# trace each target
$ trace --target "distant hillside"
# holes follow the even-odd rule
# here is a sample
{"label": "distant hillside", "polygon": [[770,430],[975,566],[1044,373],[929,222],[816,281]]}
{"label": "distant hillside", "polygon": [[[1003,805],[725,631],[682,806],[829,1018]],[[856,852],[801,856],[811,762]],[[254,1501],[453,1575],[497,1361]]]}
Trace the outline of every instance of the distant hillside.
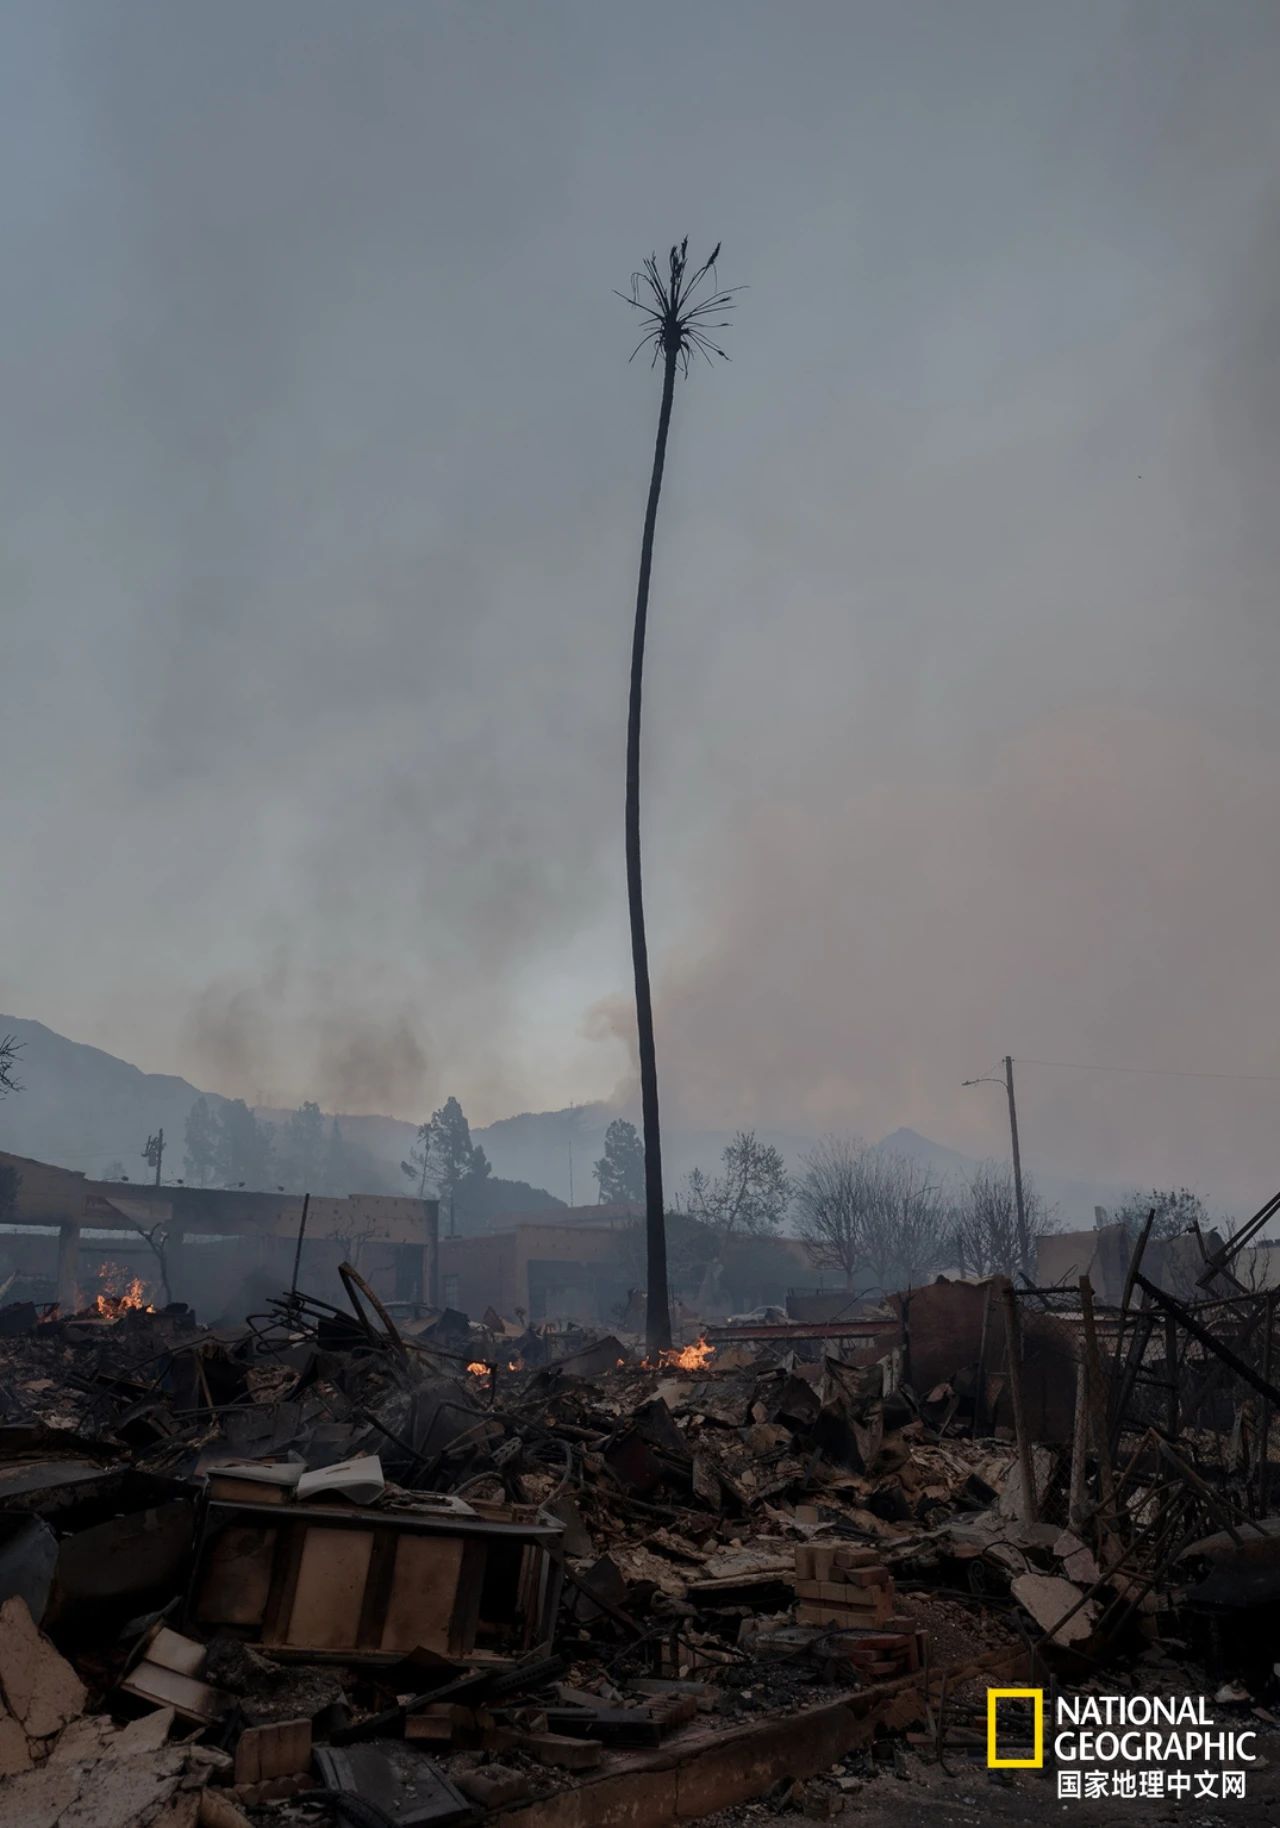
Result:
{"label": "distant hillside", "polygon": [[179,1077],[146,1073],[106,1052],[68,1039],[37,1022],[0,1014],[0,1034],[13,1034],[21,1045],[16,1073],[22,1090],[0,1101],[0,1148],[101,1177],[113,1159],[122,1162],[131,1177],[143,1178],[147,1171],[140,1158],[148,1136],[162,1127],[179,1154],[187,1116],[200,1091]]}
{"label": "distant hillside", "polygon": [[[71,1040],[32,1020],[0,1014],[0,1035],[12,1034],[20,1045],[16,1074],[21,1090],[0,1101],[0,1149],[102,1177],[118,1161],[130,1178],[144,1179],[148,1171],[140,1158],[148,1136],[163,1127],[166,1138],[166,1179],[182,1176],[185,1126],[192,1104],[202,1096],[215,1106],[227,1102],[218,1094],[201,1090],[178,1076],[150,1074],[100,1049]],[[408,1184],[399,1167],[415,1138],[415,1125],[389,1117],[340,1115],[342,1133],[349,1146],[366,1151],[373,1166],[368,1192],[402,1192]],[[520,1176],[505,1178],[498,1163],[484,1193],[486,1216],[553,1208],[563,1202]],[[288,1113],[263,1110],[259,1116],[279,1123]]]}
{"label": "distant hillside", "polygon": [[591,1203],[599,1191],[592,1175],[593,1164],[603,1152],[604,1130],[614,1114],[605,1104],[598,1103],[555,1112],[527,1113],[503,1119],[473,1131],[474,1139],[484,1148],[495,1174],[552,1189],[560,1202],[571,1204]]}

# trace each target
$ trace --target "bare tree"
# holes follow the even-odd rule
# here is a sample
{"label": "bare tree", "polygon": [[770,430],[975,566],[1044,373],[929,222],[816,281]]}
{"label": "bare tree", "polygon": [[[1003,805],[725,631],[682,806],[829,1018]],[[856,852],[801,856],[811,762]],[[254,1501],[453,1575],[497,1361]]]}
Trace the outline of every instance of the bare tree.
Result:
{"label": "bare tree", "polygon": [[643,665],[654,538],[677,368],[688,374],[691,352],[726,358],[706,332],[721,327],[726,320],[713,320],[711,314],[730,305],[730,294],[713,292],[697,297],[719,254],[719,243],[702,267],[687,271],[687,239],[671,249],[665,274],[652,254],[634,277],[629,303],[641,313],[646,329],[635,351],[651,345],[654,365],[662,359],[663,381],[659,418],[644,524],[632,644],[626,763],[625,852],[636,1005],[644,1146],[647,1264],[647,1340],[651,1353],[671,1345],[655,1045],[642,890],[639,775]]}
{"label": "bare tree", "polygon": [[839,1270],[850,1288],[859,1272],[876,1288],[915,1284],[944,1260],[949,1248],[949,1213],[943,1191],[914,1160],[848,1140],[827,1139],[805,1161],[805,1170],[797,1192],[798,1230],[815,1265]]}
{"label": "bare tree", "polygon": [[347,1229],[336,1228],[327,1235],[328,1241],[340,1243],[341,1248],[341,1259],[355,1269],[359,1269],[365,1246],[377,1235],[377,1226],[371,1221],[357,1229],[354,1223]]}
{"label": "bare tree", "polygon": [[696,1168],[686,1180],[686,1204],[689,1214],[714,1230],[722,1244],[739,1235],[764,1236],[777,1230],[791,1200],[791,1188],[782,1157],[776,1147],[761,1144],[753,1132],[738,1132],[722,1153],[722,1174],[712,1181]]}
{"label": "bare tree", "polygon": [[168,1257],[169,1229],[167,1223],[162,1220],[148,1228],[135,1219],[129,1219],[128,1223],[137,1234],[145,1240],[155,1258],[158,1270],[159,1289],[163,1297],[161,1305],[168,1306],[173,1299],[169,1281],[169,1266]]}
{"label": "bare tree", "polygon": [[949,1208],[942,1189],[914,1158],[875,1151],[875,1160],[868,1177],[872,1195],[866,1217],[866,1255],[879,1287],[914,1286],[939,1267],[948,1255]]}
{"label": "bare tree", "polygon": [[853,1288],[855,1274],[863,1261],[863,1222],[866,1194],[863,1169],[866,1147],[857,1139],[826,1138],[803,1161],[803,1172],[796,1191],[797,1230],[815,1267],[834,1270],[843,1276],[846,1288]]}
{"label": "bare tree", "polygon": [[[951,1233],[952,1249],[962,1273],[972,1276],[1015,1275],[1021,1263],[1016,1188],[1010,1164],[988,1160],[978,1166],[953,1207]],[[1028,1175],[1022,1175],[1028,1244],[1034,1249],[1037,1239],[1051,1229],[1048,1208]]]}

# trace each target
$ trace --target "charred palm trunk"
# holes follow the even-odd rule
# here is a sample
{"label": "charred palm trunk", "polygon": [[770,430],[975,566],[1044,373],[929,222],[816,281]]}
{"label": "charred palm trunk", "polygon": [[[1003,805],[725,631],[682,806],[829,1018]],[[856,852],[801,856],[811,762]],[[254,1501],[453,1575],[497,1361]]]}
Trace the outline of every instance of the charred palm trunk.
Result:
{"label": "charred palm trunk", "polygon": [[654,253],[644,261],[642,271],[633,275],[630,305],[641,312],[646,328],[631,357],[647,346],[663,364],[663,391],[643,534],[632,652],[628,725],[625,830],[628,898],[635,984],[645,1166],[647,1266],[647,1340],[651,1356],[671,1345],[671,1333],[655,1046],[642,890],[639,777],[643,663],[655,525],[678,365],[687,376],[691,352],[729,359],[708,334],[728,323],[712,316],[733,303],[727,291],[699,298],[699,291],[717,261],[720,245],[692,276],[687,270],[687,238],[671,248],[665,276]]}
{"label": "charred palm trunk", "polygon": [[627,747],[625,838],[628,898],[636,1002],[645,1171],[647,1271],[646,1342],[651,1354],[671,1345],[671,1333],[655,1043],[642,889],[639,776],[643,665],[654,536],[674,392],[678,351],[674,346],[665,349],[662,398],[643,533],[632,650]]}

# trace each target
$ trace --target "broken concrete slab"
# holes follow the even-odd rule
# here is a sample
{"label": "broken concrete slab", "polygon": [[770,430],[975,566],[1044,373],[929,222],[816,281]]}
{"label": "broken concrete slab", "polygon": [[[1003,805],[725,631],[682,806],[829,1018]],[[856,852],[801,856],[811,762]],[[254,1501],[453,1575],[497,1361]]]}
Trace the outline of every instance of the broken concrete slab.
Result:
{"label": "broken concrete slab", "polygon": [[27,1828],[196,1828],[208,1768],[201,1751],[165,1743],[174,1717],[167,1709],[117,1728],[104,1716],[80,1717],[58,1737],[46,1762],[0,1783],[0,1820]]}
{"label": "broken concrete slab", "polygon": [[107,1715],[84,1715],[69,1725],[58,1737],[49,1756],[50,1764],[66,1763],[77,1764],[94,1763],[103,1758],[117,1759],[145,1757],[163,1747],[168,1741],[175,1717],[173,1709],[158,1709],[118,1727]]}
{"label": "broken concrete slab", "polygon": [[104,1759],[92,1764],[49,1764],[6,1780],[0,1791],[0,1818],[27,1828],[195,1828],[200,1808],[200,1791],[185,1789],[186,1763],[181,1748],[167,1748],[147,1759],[118,1760]]}
{"label": "broken concrete slab", "polygon": [[0,1606],[0,1695],[10,1716],[20,1725],[28,1739],[47,1739],[83,1712],[87,1690],[73,1669],[38,1629],[24,1600],[14,1595]]}
{"label": "broken concrete slab", "polygon": [[1050,1633],[1052,1642],[1066,1646],[1089,1639],[1096,1616],[1096,1605],[1091,1600],[1082,1606],[1083,1590],[1072,1582],[1060,1577],[1034,1573],[1017,1575],[1011,1584],[1012,1594],[1044,1631]]}
{"label": "broken concrete slab", "polygon": [[1092,1550],[1071,1531],[1064,1531],[1054,1541],[1051,1552],[1061,1560],[1065,1577],[1088,1588],[1101,1579],[1102,1572]]}
{"label": "broken concrete slab", "polygon": [[9,1712],[0,1699],[0,1779],[30,1769],[35,1762],[27,1736],[21,1724]]}

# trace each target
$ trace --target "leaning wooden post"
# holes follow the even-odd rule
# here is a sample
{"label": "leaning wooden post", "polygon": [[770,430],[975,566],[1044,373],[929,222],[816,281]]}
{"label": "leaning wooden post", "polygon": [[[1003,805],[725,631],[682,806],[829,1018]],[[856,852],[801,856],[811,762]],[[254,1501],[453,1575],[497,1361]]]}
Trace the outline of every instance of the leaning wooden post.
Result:
{"label": "leaning wooden post", "polygon": [[1028,1433],[1024,1402],[1021,1356],[1021,1334],[1016,1294],[1010,1282],[1001,1293],[1004,1306],[1011,1397],[1015,1432],[1020,1462],[1022,1486],[1022,1522],[1033,1523],[1038,1520],[1038,1504],[1035,1486],[1032,1446]]}

